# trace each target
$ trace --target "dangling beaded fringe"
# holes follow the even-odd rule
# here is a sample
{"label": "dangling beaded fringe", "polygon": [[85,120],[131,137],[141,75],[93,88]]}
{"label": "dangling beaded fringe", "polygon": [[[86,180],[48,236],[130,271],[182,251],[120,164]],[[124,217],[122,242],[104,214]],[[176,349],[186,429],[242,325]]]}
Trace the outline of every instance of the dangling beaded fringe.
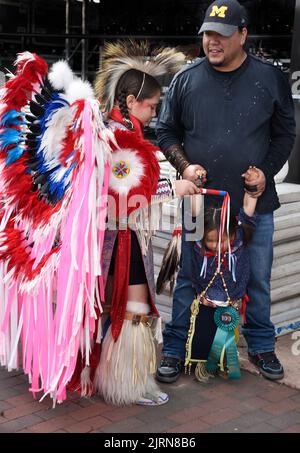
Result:
{"label": "dangling beaded fringe", "polygon": [[209,379],[214,377],[214,375],[209,373],[206,369],[206,362],[198,362],[196,367],[195,370],[195,376],[197,380],[201,382],[206,383],[210,380]]}

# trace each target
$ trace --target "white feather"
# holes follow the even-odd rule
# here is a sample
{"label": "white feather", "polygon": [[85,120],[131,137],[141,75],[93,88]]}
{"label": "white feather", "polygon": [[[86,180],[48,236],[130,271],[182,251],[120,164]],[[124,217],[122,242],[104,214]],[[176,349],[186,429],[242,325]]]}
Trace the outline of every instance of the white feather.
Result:
{"label": "white feather", "polygon": [[74,75],[71,69],[66,61],[60,61],[54,63],[49,72],[48,77],[53,88],[57,90],[66,90],[70,84],[71,84],[74,79]]}
{"label": "white feather", "polygon": [[98,162],[98,168],[103,168],[103,166],[98,160],[100,153],[103,160],[110,162],[111,158],[111,143],[117,148],[119,148],[114,135],[110,129],[106,127],[103,121],[103,116],[101,112],[99,100],[93,99],[90,103],[93,114],[93,122],[91,123],[93,128],[94,146],[99,147],[99,151],[95,151],[95,155]]}
{"label": "white feather", "polygon": [[16,65],[21,62],[25,60],[32,61],[36,60],[35,59],[35,56],[30,52],[29,51],[25,51],[25,52],[17,54],[17,58],[14,64]]}
{"label": "white feather", "polygon": [[70,84],[66,91],[66,95],[69,102],[71,104],[77,100],[82,99],[94,99],[94,93],[92,87],[89,82],[84,82],[77,78]]}
{"label": "white feather", "polygon": [[53,161],[53,167],[59,163],[59,154],[61,147],[62,142],[66,134],[67,130],[67,126],[71,123],[72,119],[72,112],[68,105],[56,111],[47,122],[47,128],[44,133],[42,139],[40,147],[41,151],[42,149],[46,160],[49,163]]}

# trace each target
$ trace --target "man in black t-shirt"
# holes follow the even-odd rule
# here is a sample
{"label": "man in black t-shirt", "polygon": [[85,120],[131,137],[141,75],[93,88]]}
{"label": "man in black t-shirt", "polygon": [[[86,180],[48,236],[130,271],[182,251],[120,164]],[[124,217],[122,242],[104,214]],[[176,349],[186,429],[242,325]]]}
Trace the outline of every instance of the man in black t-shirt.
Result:
{"label": "man in black t-shirt", "polygon": [[[178,73],[173,80],[164,101],[156,127],[158,142],[165,156],[184,178],[195,181],[200,173],[204,182],[208,179],[207,187],[229,191],[235,213],[242,205],[244,185],[253,197],[258,198],[257,209],[259,216],[258,224],[249,246],[251,273],[248,289],[249,300],[243,332],[248,345],[249,358],[259,369],[264,376],[273,380],[282,378],[284,374],[283,368],[275,354],[275,330],[270,318],[270,282],[273,257],[273,236],[274,228],[273,211],[280,206],[273,179],[287,160],[293,147],[295,136],[295,125],[292,96],[288,82],[282,72],[270,64],[248,54],[243,49],[247,36],[247,22],[244,8],[235,0],[217,0],[210,5],[199,33],[203,33],[203,46],[206,58],[198,60]],[[174,294],[172,319],[166,326],[164,334],[163,359],[157,371],[157,379],[164,382],[173,382],[179,377],[184,359],[191,304],[194,294],[190,278],[191,272],[191,244],[183,239],[181,265]],[[242,177],[249,166],[257,166],[257,180],[249,181],[247,175]]]}

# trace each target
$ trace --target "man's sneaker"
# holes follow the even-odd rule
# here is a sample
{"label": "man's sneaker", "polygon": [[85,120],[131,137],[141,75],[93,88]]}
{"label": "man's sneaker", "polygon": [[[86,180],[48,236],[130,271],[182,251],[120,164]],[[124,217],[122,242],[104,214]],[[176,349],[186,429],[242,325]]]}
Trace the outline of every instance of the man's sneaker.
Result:
{"label": "man's sneaker", "polygon": [[179,377],[181,373],[183,368],[183,364],[182,360],[176,358],[170,357],[164,357],[161,361],[156,373],[156,379],[161,382],[171,383],[176,381]]}
{"label": "man's sneaker", "polygon": [[274,352],[266,352],[255,355],[248,354],[249,359],[259,370],[263,376],[271,380],[276,380],[284,378],[284,371],[283,367]]}

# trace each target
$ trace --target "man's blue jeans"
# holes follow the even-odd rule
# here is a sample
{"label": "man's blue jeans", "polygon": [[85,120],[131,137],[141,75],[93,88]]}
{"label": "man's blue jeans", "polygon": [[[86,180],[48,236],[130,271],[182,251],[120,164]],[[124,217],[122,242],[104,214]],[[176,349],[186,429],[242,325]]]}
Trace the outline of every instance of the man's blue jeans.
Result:
{"label": "man's blue jeans", "polygon": [[[246,311],[246,323],[243,327],[242,330],[248,345],[248,352],[253,355],[259,353],[273,351],[275,343],[275,333],[274,326],[270,320],[270,308],[271,304],[270,293],[270,281],[273,258],[273,236],[274,228],[273,213],[259,215],[258,224],[255,230],[253,237],[248,245],[250,256],[250,279],[248,287],[248,291],[249,300]],[[164,342],[162,351],[164,356],[180,358],[184,361],[185,355],[185,347],[190,321],[190,306],[193,300],[195,293],[190,280],[191,272],[191,258],[192,242],[185,241],[183,236],[182,246],[181,263],[173,298],[172,317],[170,322],[166,324],[163,334]]]}

